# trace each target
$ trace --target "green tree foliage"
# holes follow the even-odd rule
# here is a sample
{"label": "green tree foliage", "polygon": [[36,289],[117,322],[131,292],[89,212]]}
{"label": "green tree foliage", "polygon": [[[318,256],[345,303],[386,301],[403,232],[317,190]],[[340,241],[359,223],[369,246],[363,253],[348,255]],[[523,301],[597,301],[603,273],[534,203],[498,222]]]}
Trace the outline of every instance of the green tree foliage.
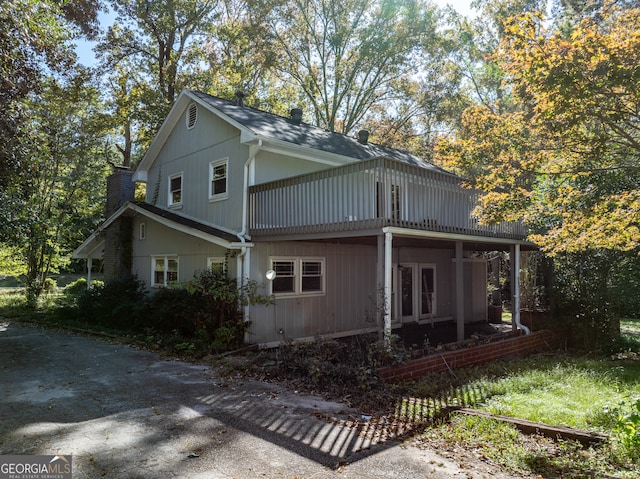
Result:
{"label": "green tree foliage", "polygon": [[218,0],[174,0],[163,2],[148,0],[113,0],[111,4],[117,15],[116,21],[103,36],[96,48],[102,68],[107,71],[110,100],[114,123],[120,128],[117,146],[123,158],[119,162],[127,166],[144,152],[184,84],[181,78],[203,61],[202,57],[192,55],[191,50],[197,50],[198,38],[203,37],[212,22]]}
{"label": "green tree foliage", "polygon": [[435,34],[434,8],[417,0],[350,0],[339,2],[332,0],[296,0],[291,2],[281,2],[271,8],[269,20],[279,56],[277,66],[283,82],[294,82],[307,104],[311,107],[314,123],[333,131],[349,133],[360,123],[373,105],[391,96],[394,83],[413,73],[419,60],[420,48],[427,38]]}
{"label": "green tree foliage", "polygon": [[12,226],[3,239],[6,244],[18,247],[25,266],[27,292],[32,300],[37,298],[42,291],[47,276],[67,261],[71,250],[96,227],[96,220],[102,216],[103,188],[107,165],[102,156],[103,144],[102,140],[107,130],[97,89],[87,82],[86,76],[80,75],[67,84],[51,79],[43,83],[41,94],[24,102],[23,107],[28,113],[28,119],[23,126],[25,133],[21,145],[25,153],[27,171],[20,181],[15,181],[5,189],[10,201],[3,210],[4,219]]}
{"label": "green tree foliage", "polygon": [[[25,113],[19,104],[22,99],[39,91],[44,69],[54,72],[66,71],[71,63],[71,55],[65,42],[70,38],[70,32],[59,21],[60,10],[55,2],[48,0],[43,1],[29,0],[5,0],[0,5],[0,109],[2,113],[0,117],[0,199],[5,205],[7,200],[4,188],[12,182],[15,176],[21,175],[25,167],[21,139],[24,132],[22,126],[25,117]],[[1,222],[0,231],[9,227],[9,223]],[[4,232],[0,232],[0,242]]]}
{"label": "green tree foliage", "polygon": [[562,32],[549,30],[540,17],[530,14],[516,18],[508,24],[500,53],[501,65],[509,77],[517,109],[505,112],[480,107],[466,111],[464,121],[466,131],[459,140],[443,145],[443,161],[474,179],[475,185],[487,191],[480,213],[487,222],[505,219],[523,219],[537,231],[531,238],[552,254],[564,251],[583,251],[592,248],[627,250],[636,248],[640,241],[638,218],[640,214],[640,139],[638,125],[640,79],[637,68],[640,56],[640,10],[611,8],[602,14],[603,21],[598,23],[588,18],[575,25],[569,38]]}

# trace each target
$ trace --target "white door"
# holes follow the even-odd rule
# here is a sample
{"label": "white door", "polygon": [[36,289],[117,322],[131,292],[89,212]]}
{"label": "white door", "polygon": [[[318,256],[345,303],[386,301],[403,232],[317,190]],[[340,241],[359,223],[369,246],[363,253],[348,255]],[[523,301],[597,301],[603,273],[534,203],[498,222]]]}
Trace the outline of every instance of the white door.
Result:
{"label": "white door", "polygon": [[394,294],[397,299],[396,306],[397,315],[402,318],[402,322],[416,322],[420,320],[432,318],[436,315],[436,276],[435,265],[431,264],[410,263],[398,265],[397,270],[398,279],[396,283],[400,288],[399,294]]}

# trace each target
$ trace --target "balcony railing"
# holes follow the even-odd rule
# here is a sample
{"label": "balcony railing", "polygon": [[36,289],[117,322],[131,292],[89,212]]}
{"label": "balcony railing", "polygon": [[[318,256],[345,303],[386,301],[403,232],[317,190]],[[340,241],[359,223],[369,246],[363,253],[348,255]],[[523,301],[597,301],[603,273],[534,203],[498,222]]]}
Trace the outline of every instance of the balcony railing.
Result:
{"label": "balcony railing", "polygon": [[460,179],[452,175],[383,158],[378,158],[361,162],[254,186],[250,187],[249,224],[251,235],[260,236],[321,233],[375,229],[390,226],[420,230],[514,239],[522,239],[527,235],[521,223],[506,222],[495,225],[480,225],[472,213],[478,202],[479,192],[460,186]]}

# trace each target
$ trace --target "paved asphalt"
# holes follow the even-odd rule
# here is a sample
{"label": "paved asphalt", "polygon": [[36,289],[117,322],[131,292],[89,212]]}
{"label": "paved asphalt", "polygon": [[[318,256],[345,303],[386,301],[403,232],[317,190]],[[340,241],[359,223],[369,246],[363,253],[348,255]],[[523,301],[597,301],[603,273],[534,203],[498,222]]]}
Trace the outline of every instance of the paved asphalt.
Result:
{"label": "paved asphalt", "polygon": [[[224,379],[209,367],[162,359],[157,354],[93,338],[18,324],[0,318],[0,455],[63,454],[73,456],[73,478],[225,478],[288,478],[292,479],[359,478],[473,478],[506,477],[465,468],[430,451],[391,440],[376,442],[384,425],[368,419],[340,404],[300,394],[273,383]],[[359,420],[347,424],[347,418]]]}

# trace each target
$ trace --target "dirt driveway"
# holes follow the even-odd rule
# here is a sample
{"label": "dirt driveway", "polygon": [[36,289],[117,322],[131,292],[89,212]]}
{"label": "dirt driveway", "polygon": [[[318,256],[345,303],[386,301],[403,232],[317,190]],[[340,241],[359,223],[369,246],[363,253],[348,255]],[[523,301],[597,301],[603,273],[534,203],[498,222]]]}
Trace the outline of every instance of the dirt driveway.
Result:
{"label": "dirt driveway", "polygon": [[[208,367],[162,359],[153,353],[92,338],[12,323],[0,318],[0,454],[72,454],[74,478],[315,478],[484,478],[507,477],[473,465],[461,465],[441,457],[437,453],[394,441],[376,443],[377,431],[382,425],[366,419],[341,404],[299,394],[278,384],[224,379]],[[347,426],[340,419],[361,418],[355,425]]]}

